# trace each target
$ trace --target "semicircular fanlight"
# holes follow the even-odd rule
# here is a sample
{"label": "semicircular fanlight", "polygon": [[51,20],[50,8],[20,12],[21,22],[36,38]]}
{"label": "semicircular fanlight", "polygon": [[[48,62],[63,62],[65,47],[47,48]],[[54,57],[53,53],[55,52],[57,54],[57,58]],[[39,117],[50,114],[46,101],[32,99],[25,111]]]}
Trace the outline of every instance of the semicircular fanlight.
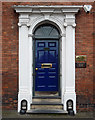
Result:
{"label": "semicircular fanlight", "polygon": [[34,37],[37,38],[59,38],[59,33],[58,29],[54,26],[50,24],[42,24],[44,25],[40,25],[39,28],[38,26],[34,33]]}

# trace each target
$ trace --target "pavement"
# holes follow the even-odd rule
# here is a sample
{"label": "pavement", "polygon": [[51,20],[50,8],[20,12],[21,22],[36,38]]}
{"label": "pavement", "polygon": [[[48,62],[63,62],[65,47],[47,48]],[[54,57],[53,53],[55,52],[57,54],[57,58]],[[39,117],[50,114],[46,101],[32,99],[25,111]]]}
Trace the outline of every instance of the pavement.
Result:
{"label": "pavement", "polygon": [[16,110],[3,110],[2,113],[2,118],[94,118],[94,113],[92,112],[78,112],[75,116],[71,116],[67,114],[68,115],[64,114],[25,114],[23,115],[19,114]]}

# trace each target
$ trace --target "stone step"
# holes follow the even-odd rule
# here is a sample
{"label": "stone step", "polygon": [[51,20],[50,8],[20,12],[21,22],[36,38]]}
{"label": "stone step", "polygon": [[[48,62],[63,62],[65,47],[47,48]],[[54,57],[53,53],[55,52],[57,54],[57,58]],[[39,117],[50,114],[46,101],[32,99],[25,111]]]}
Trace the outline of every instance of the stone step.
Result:
{"label": "stone step", "polygon": [[61,105],[63,104],[59,102],[55,102],[51,101],[53,102],[47,101],[49,102],[45,101],[44,102],[42,101],[40,102],[33,102],[32,105]]}
{"label": "stone step", "polygon": [[35,105],[35,103],[31,105],[31,109],[63,109],[63,105],[62,104],[58,104],[52,103],[54,104],[48,103],[42,103],[44,104],[40,103],[38,104],[37,102]]}
{"label": "stone step", "polygon": [[63,109],[63,104],[61,103],[61,99],[59,98],[50,98],[47,97],[43,98],[33,98],[32,100],[31,109]]}
{"label": "stone step", "polygon": [[45,113],[43,114],[68,114],[68,112],[63,110],[57,109],[58,110],[54,109],[46,109],[48,110],[44,109],[42,110],[40,109],[33,109],[29,110],[25,113],[30,114],[39,114],[37,113],[41,114]]}
{"label": "stone step", "polygon": [[50,97],[58,96],[59,95],[58,91],[35,91],[35,96],[44,96],[42,95],[47,96],[52,96]]}
{"label": "stone step", "polygon": [[56,99],[52,98],[33,98],[32,101],[35,102],[57,102],[61,103],[61,99],[59,98],[54,98]]}
{"label": "stone step", "polygon": [[59,96],[33,96],[33,98],[41,98],[45,99],[48,98],[57,99],[57,98],[61,99],[61,97]]}

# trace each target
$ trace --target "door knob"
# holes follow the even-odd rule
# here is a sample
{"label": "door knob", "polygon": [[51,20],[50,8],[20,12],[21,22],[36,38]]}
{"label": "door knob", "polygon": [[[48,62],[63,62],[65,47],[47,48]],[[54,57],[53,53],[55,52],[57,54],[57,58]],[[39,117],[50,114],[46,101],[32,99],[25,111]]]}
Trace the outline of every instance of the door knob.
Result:
{"label": "door knob", "polygon": [[38,70],[38,68],[35,68],[35,70]]}

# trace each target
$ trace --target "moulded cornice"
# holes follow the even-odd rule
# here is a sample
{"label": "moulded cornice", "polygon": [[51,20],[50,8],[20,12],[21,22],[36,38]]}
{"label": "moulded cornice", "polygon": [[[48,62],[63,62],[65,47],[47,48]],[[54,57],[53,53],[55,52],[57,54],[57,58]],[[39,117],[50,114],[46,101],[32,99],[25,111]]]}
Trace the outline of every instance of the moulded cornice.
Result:
{"label": "moulded cornice", "polygon": [[13,7],[16,11],[18,13],[77,13],[80,7],[81,8],[84,6],[77,6],[79,5],[74,6],[76,5],[64,6],[59,5],[57,6],[34,6],[24,5],[26,6],[22,5],[17,5],[19,6],[14,5]]}

